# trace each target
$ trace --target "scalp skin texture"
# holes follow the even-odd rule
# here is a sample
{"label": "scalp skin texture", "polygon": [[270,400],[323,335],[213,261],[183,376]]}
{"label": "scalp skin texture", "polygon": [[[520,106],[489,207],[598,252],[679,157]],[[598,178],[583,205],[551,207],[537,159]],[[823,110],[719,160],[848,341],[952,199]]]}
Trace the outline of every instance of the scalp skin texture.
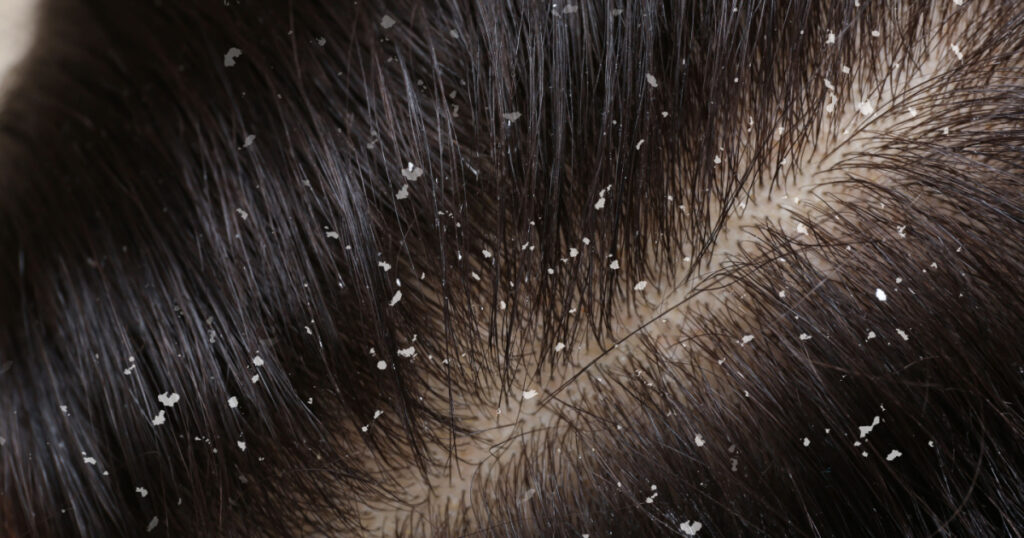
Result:
{"label": "scalp skin texture", "polygon": [[999,537],[1024,535],[1024,80],[1024,7],[1014,0],[751,0],[591,1],[473,0],[293,1],[42,0],[33,45],[6,85],[0,112],[0,536],[492,536],[496,537],[717,536]]}

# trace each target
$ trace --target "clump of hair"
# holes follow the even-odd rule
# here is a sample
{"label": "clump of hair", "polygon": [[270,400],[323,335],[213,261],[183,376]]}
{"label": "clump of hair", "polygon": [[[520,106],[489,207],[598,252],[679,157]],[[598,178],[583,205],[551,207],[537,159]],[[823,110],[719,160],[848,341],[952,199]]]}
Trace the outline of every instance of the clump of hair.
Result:
{"label": "clump of hair", "polygon": [[[1024,532],[1024,414],[1024,226],[1024,9],[1011,1],[887,3],[863,1],[535,2],[157,2],[45,0],[37,43],[0,113],[0,529],[13,536],[390,534],[449,536],[878,535],[1007,536]],[[485,471],[463,478],[459,447],[483,437],[472,417],[529,399],[550,421],[533,430],[511,429]],[[802,177],[820,178],[821,194],[805,202],[797,236],[770,218],[736,230],[731,216]],[[644,319],[640,282],[667,282],[693,293]],[[413,502],[410,480],[434,490],[458,477],[472,485],[449,497]],[[747,233],[737,253],[723,254],[722,242]],[[598,350],[584,365],[568,358],[579,349]],[[844,109],[864,117],[854,128],[842,121]],[[673,315],[674,334],[653,330]]]}

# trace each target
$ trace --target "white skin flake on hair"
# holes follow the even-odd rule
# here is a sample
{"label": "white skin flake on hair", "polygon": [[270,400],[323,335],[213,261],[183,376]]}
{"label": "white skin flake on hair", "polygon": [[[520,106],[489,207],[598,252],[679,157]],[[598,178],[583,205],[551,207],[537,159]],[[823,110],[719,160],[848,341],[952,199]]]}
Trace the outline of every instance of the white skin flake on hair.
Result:
{"label": "white skin flake on hair", "polygon": [[859,434],[860,438],[863,438],[870,434],[875,427],[880,424],[880,417],[875,416],[870,424],[865,426],[859,426],[858,428],[860,433]]}
{"label": "white skin flake on hair", "polygon": [[680,524],[680,531],[689,536],[694,536],[701,530],[703,526],[701,522],[697,521],[689,521],[689,520]]}
{"label": "white skin flake on hair", "polygon": [[236,47],[231,47],[224,55],[223,59],[223,63],[224,67],[232,67],[236,65],[236,61],[242,54],[242,50]]}
{"label": "white skin flake on hair", "polygon": [[157,397],[160,403],[166,407],[170,408],[174,406],[180,399],[180,395],[176,393],[166,393],[159,394]]}

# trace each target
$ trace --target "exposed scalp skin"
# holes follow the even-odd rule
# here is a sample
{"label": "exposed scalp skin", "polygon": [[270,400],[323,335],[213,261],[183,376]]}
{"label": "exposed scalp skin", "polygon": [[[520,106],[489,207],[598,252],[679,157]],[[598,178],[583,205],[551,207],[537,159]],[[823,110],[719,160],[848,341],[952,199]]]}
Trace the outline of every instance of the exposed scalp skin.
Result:
{"label": "exposed scalp skin", "polygon": [[[47,0],[37,34],[61,38],[38,42],[0,112],[0,529],[12,536],[436,535],[441,536],[701,536],[1017,536],[1023,534],[1024,340],[1024,8],[1011,1],[913,2],[662,2],[552,4],[537,2],[164,2]],[[791,206],[794,217],[741,220],[797,185],[816,193]],[[484,428],[500,408],[514,417],[506,434]]]}

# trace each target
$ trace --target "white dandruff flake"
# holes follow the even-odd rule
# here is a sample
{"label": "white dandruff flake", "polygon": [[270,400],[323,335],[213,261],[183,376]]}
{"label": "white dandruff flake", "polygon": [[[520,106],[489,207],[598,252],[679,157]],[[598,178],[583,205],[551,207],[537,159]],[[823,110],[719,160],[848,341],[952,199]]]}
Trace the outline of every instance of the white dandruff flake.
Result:
{"label": "white dandruff flake", "polygon": [[376,363],[376,367],[380,370],[386,370],[387,368],[387,362],[383,360],[381,360]]}
{"label": "white dandruff flake", "polygon": [[525,400],[529,400],[537,396],[538,392],[535,390],[529,390],[525,391],[522,393],[524,401]]}
{"label": "white dandruff flake", "polygon": [[860,426],[858,427],[860,435],[860,438],[865,438],[880,422],[880,416],[875,416],[870,424],[866,426]]}
{"label": "white dandruff flake", "polygon": [[151,532],[158,526],[159,522],[159,518],[155,515],[150,521],[147,526],[146,528],[146,532]]}
{"label": "white dandruff flake", "polygon": [[810,442],[809,438],[805,437],[804,439],[803,437],[802,444],[805,448],[806,447],[810,446],[811,442]]}
{"label": "white dandruff flake", "polygon": [[555,352],[560,352],[566,348],[566,345],[562,342],[558,342],[555,346],[554,348]]}
{"label": "white dandruff flake", "polygon": [[896,331],[901,338],[905,341],[909,341],[909,336],[906,332],[901,329],[897,328]]}
{"label": "white dandruff flake", "polygon": [[409,358],[415,355],[416,351],[415,346],[411,346],[406,348],[400,349],[397,352],[398,355],[402,357]]}
{"label": "white dandruff flake", "polygon": [[694,442],[697,447],[703,447],[706,443],[706,442],[701,434],[697,434],[694,438]]}
{"label": "white dandruff flake", "polygon": [[880,36],[880,31],[878,30],[872,30],[871,32],[871,36],[876,38]]}
{"label": "white dandruff flake", "polygon": [[658,87],[658,83],[656,78],[651,74],[647,73],[645,76],[647,82],[650,86],[654,88]]}
{"label": "white dandruff flake", "polygon": [[157,414],[152,420],[152,425],[156,426],[163,425],[166,421],[166,415],[165,410],[160,410]]}
{"label": "white dandruff flake", "polygon": [[569,249],[569,256],[570,258],[574,258],[578,256],[579,252],[576,248],[573,247]]}
{"label": "white dandruff flake", "polygon": [[886,460],[891,462],[898,458],[903,454],[898,450],[893,449],[886,457]]}
{"label": "white dandruff flake", "polygon": [[502,114],[502,116],[505,120],[509,122],[509,124],[513,123],[523,115],[519,112],[514,110],[514,112],[506,113]]}
{"label": "white dandruff flake", "polygon": [[604,208],[606,201],[605,197],[600,197],[597,201],[594,206],[595,210],[600,210]]}
{"label": "white dandruff flake", "polygon": [[410,185],[406,184],[401,187],[401,189],[395,193],[395,198],[398,200],[402,200],[408,198],[409,194],[409,186]]}
{"label": "white dandruff flake", "polygon": [[645,140],[646,139],[642,139],[636,144],[635,149],[638,150],[639,150],[642,145],[644,144]]}
{"label": "white dandruff flake", "polygon": [[834,112],[836,105],[838,101],[836,94],[830,92],[828,96],[829,101],[826,103],[825,108],[826,113],[830,114]]}
{"label": "white dandruff flake", "polygon": [[692,522],[688,520],[680,524],[680,530],[687,535],[692,536],[696,535],[700,531],[702,527],[702,523],[698,521],[694,521]]}
{"label": "white dandruff flake", "polygon": [[801,333],[798,338],[802,341],[811,340],[812,336],[806,333]]}
{"label": "white dandruff flake", "polygon": [[326,235],[327,238],[332,239],[340,239],[340,236],[338,232],[332,231],[327,231],[325,235]]}
{"label": "white dandruff flake", "polygon": [[957,56],[959,60],[963,60],[964,56],[964,55],[960,48],[957,44],[951,44],[951,49],[956,56]]}
{"label": "white dandruff flake", "polygon": [[869,332],[867,335],[866,340],[871,340],[875,338],[876,337],[876,333],[873,331],[869,331]]}
{"label": "white dandruff flake", "polygon": [[242,148],[243,147],[244,148],[250,147],[254,142],[256,138],[257,137],[253,134],[249,134],[245,137]]}
{"label": "white dandruff flake", "polygon": [[413,182],[417,181],[419,177],[423,174],[422,168],[416,167],[410,162],[407,167],[401,171],[402,175],[407,179],[407,181]]}
{"label": "white dandruff flake", "polygon": [[609,265],[610,270],[616,270],[620,269],[620,265],[618,260],[612,260]]}
{"label": "white dandruff flake", "polygon": [[223,60],[225,67],[231,67],[236,65],[236,59],[242,55],[242,50],[236,47],[231,47],[225,54]]}
{"label": "white dandruff flake", "polygon": [[836,36],[833,32],[829,32],[826,38],[825,44],[829,45],[837,43],[836,42]]}
{"label": "white dandruff flake", "polygon": [[237,208],[236,211],[238,214],[242,219],[242,220],[246,220],[249,216],[247,212],[241,208]]}
{"label": "white dandruff flake", "polygon": [[864,101],[857,104],[856,108],[860,114],[866,117],[869,116],[875,112],[875,108],[869,101]]}
{"label": "white dandruff flake", "polygon": [[644,291],[646,288],[648,283],[644,280],[641,280],[635,284],[633,289],[636,291]]}
{"label": "white dandruff flake", "polygon": [[388,15],[384,15],[380,21],[380,26],[385,29],[388,29],[392,27],[396,24],[396,20],[392,18],[392,17]]}
{"label": "white dandruff flake", "polygon": [[246,442],[242,441],[237,441],[237,445],[240,450],[244,452],[245,451],[247,447]]}
{"label": "white dandruff flake", "polygon": [[87,464],[95,466],[97,464],[97,460],[95,458],[88,456],[83,456],[83,462]]}
{"label": "white dandruff flake", "polygon": [[487,259],[490,259],[493,255],[489,250],[484,249],[482,252],[483,257]]}
{"label": "white dandruff flake", "polygon": [[230,396],[227,401],[229,408],[233,409],[238,407],[239,403],[237,397],[233,396]]}
{"label": "white dandruff flake", "polygon": [[754,340],[754,335],[750,334],[746,335],[744,335],[741,339],[741,345],[744,345]]}
{"label": "white dandruff flake", "polygon": [[176,393],[169,393],[165,392],[157,396],[159,402],[166,407],[170,408],[174,406],[180,399],[180,395]]}
{"label": "white dandruff flake", "polygon": [[953,0],[953,3],[958,6],[962,6],[963,5],[965,0]]}
{"label": "white dandruff flake", "polygon": [[266,362],[258,355],[253,358],[252,362],[253,362],[254,366],[259,367],[263,366]]}
{"label": "white dandruff flake", "polygon": [[146,497],[148,495],[148,491],[146,488],[142,487],[135,487],[135,492],[139,494],[142,498]]}
{"label": "white dandruff flake", "polygon": [[402,291],[398,289],[389,302],[389,306],[393,306],[399,302],[402,298]]}
{"label": "white dandruff flake", "polygon": [[876,288],[875,295],[877,299],[878,300],[884,302],[887,300],[887,296],[885,292],[885,291],[880,288]]}

